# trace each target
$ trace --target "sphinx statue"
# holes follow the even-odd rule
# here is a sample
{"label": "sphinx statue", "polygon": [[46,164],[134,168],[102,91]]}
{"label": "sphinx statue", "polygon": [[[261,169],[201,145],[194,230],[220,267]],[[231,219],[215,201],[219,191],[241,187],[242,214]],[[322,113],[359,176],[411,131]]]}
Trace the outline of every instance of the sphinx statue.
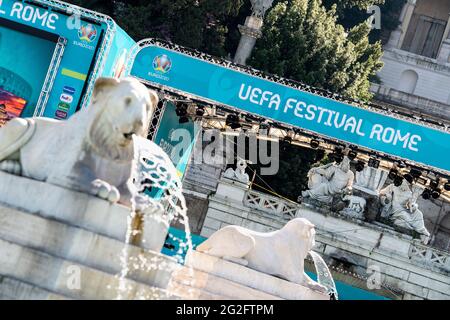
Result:
{"label": "sphinx statue", "polygon": [[236,169],[234,169],[230,168],[225,171],[224,176],[224,177],[241,182],[247,184],[249,183],[250,179],[248,174],[246,173],[247,163],[246,161],[241,159],[237,162],[237,166]]}
{"label": "sphinx statue", "polygon": [[331,204],[334,195],[349,193],[352,189],[354,178],[354,174],[350,168],[350,161],[348,157],[344,157],[343,161],[339,164],[335,163],[329,164],[316,168],[311,169],[308,174],[309,182],[308,184],[309,190],[302,192],[302,198],[310,198],[324,203]]}
{"label": "sphinx statue", "polygon": [[[315,244],[315,226],[305,218],[297,218],[290,221],[280,230],[268,233],[263,233],[254,231],[238,226],[228,226],[216,232],[207,240],[196,248],[197,251],[242,265],[266,274],[272,275],[323,293],[330,293],[335,291],[334,282],[331,278],[327,283],[330,283],[329,288],[312,280],[304,271],[304,261],[309,253],[310,255]],[[329,269],[327,272],[321,272],[330,276]]]}
{"label": "sphinx statue", "polygon": [[417,202],[418,194],[413,192],[409,183],[404,179],[401,185],[397,187],[393,184],[380,191],[380,200],[383,207],[382,216],[387,218],[392,221],[395,225],[406,229],[413,230],[420,234],[421,241],[425,244],[428,244],[430,237],[430,233],[426,228],[424,222],[423,213],[419,210]]}

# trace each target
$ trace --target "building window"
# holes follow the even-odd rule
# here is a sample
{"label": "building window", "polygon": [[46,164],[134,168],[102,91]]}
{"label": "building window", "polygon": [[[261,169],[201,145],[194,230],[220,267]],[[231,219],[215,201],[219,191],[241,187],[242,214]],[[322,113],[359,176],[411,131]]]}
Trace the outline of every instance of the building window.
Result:
{"label": "building window", "polygon": [[415,71],[411,70],[405,70],[401,75],[399,83],[399,87],[398,90],[409,94],[414,94],[414,92],[416,88],[418,80],[418,75]]}
{"label": "building window", "polygon": [[436,58],[442,41],[446,26],[446,21],[441,20],[422,15],[416,16],[411,19],[415,22],[415,27],[410,28],[409,32],[412,33],[406,38],[408,39],[404,44],[402,49],[416,54],[432,58]]}

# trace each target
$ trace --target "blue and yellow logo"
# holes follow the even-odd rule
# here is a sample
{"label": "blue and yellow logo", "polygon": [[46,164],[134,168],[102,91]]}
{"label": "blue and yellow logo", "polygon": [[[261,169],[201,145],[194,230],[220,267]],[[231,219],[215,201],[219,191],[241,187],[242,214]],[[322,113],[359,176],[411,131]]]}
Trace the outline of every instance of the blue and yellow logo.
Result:
{"label": "blue and yellow logo", "polygon": [[95,26],[91,24],[83,24],[80,28],[78,32],[78,36],[80,40],[88,42],[94,42],[97,37],[97,30]]}
{"label": "blue and yellow logo", "polygon": [[170,58],[167,55],[163,54],[155,57],[155,58],[153,61],[153,67],[155,71],[158,71],[162,73],[167,73],[171,70],[172,66],[172,62]]}

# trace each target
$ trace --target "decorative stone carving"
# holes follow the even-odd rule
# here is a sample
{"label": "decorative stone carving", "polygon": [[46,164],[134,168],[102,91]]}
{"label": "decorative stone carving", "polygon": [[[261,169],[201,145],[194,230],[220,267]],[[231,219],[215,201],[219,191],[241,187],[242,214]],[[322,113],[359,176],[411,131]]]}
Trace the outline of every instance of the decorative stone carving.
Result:
{"label": "decorative stone carving", "polygon": [[356,177],[355,182],[353,186],[353,195],[364,198],[366,201],[366,208],[365,219],[369,221],[375,221],[378,216],[380,210],[379,193],[383,186],[384,186],[388,176],[388,172],[380,169],[376,169],[371,167],[366,166],[362,172],[356,172]]}
{"label": "decorative stone carving", "polygon": [[238,160],[236,169],[234,169],[230,168],[225,171],[224,176],[226,178],[232,179],[245,184],[248,184],[250,180],[249,176],[245,171],[247,167],[247,162],[244,160]]}
{"label": "decorative stone carving", "polygon": [[274,0],[251,0],[252,8],[252,15],[253,15],[259,18],[264,18],[266,11],[272,7],[273,1]]}
{"label": "decorative stone carving", "polygon": [[364,215],[366,204],[367,203],[365,199],[361,197],[351,195],[347,195],[342,199],[350,204],[343,210],[340,213],[350,217],[360,219],[364,219]]}
{"label": "decorative stone carving", "polygon": [[94,195],[112,202],[119,201],[126,205],[131,205],[133,197],[137,196],[137,189],[131,180],[132,170],[136,164],[133,136],[145,136],[150,118],[158,101],[157,93],[150,91],[136,79],[117,80],[112,78],[100,78],[95,85],[91,105],[77,113],[65,122],[43,118],[13,119],[0,129],[0,169],[16,174],[20,172],[26,177]]}
{"label": "decorative stone carving", "polygon": [[351,192],[354,179],[354,174],[350,169],[350,160],[345,156],[344,159],[340,164],[335,163],[316,168],[311,169],[308,174],[309,182],[308,184],[309,190],[302,192],[302,198],[310,198],[327,204],[331,204],[333,200],[333,196],[349,192]]}
{"label": "decorative stone carving", "polygon": [[216,232],[207,240],[197,248],[197,251],[237,263],[258,271],[285,279],[291,282],[305,286],[311,289],[323,292],[328,291],[325,287],[310,279],[304,271],[304,260],[315,244],[315,232],[314,225],[307,220],[302,218],[297,218],[288,222],[283,229],[269,233],[263,233],[257,232],[238,226],[228,226]]}
{"label": "decorative stone carving", "polygon": [[367,193],[377,195],[384,185],[386,181],[388,176],[387,172],[380,169],[376,169],[368,166],[366,166],[362,172],[356,172],[356,177],[355,182],[353,188],[363,191]]}
{"label": "decorative stone carving", "polygon": [[426,228],[424,222],[423,213],[418,208],[417,202],[419,194],[416,190],[411,190],[410,184],[404,179],[402,185],[398,187],[392,184],[387,187],[380,192],[380,200],[383,207],[382,217],[387,218],[392,221],[395,225],[406,229],[413,230],[420,234],[421,239],[424,244],[428,243],[430,239],[430,233]]}

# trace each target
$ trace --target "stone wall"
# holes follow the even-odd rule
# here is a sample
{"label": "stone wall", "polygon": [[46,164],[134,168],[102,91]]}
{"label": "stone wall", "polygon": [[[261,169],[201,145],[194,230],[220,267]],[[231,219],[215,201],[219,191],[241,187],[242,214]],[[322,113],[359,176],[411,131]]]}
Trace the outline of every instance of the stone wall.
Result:
{"label": "stone wall", "polygon": [[[175,260],[160,254],[167,230],[167,224],[150,218],[144,220],[145,229],[139,246],[125,244],[130,209],[119,205],[113,205],[104,200],[48,184],[0,172],[0,299],[115,299],[120,296],[124,299],[174,299],[178,298],[166,290],[173,271],[179,268]],[[123,269],[122,255],[125,251],[130,259],[139,257],[142,268],[130,271],[121,283],[119,276]],[[144,262],[157,263],[163,268],[147,268]],[[124,286],[126,290],[118,291],[120,285]]]}
{"label": "stone wall", "polygon": [[392,50],[385,50],[382,60],[385,64],[383,68],[378,74],[380,78],[382,85],[388,88],[399,90],[401,86],[400,80],[403,73],[410,70],[414,71],[418,76],[417,82],[413,95],[421,97],[447,105],[450,104],[450,94],[447,89],[450,85],[450,67],[444,64],[441,64],[432,59],[423,57],[404,51],[394,49]]}

